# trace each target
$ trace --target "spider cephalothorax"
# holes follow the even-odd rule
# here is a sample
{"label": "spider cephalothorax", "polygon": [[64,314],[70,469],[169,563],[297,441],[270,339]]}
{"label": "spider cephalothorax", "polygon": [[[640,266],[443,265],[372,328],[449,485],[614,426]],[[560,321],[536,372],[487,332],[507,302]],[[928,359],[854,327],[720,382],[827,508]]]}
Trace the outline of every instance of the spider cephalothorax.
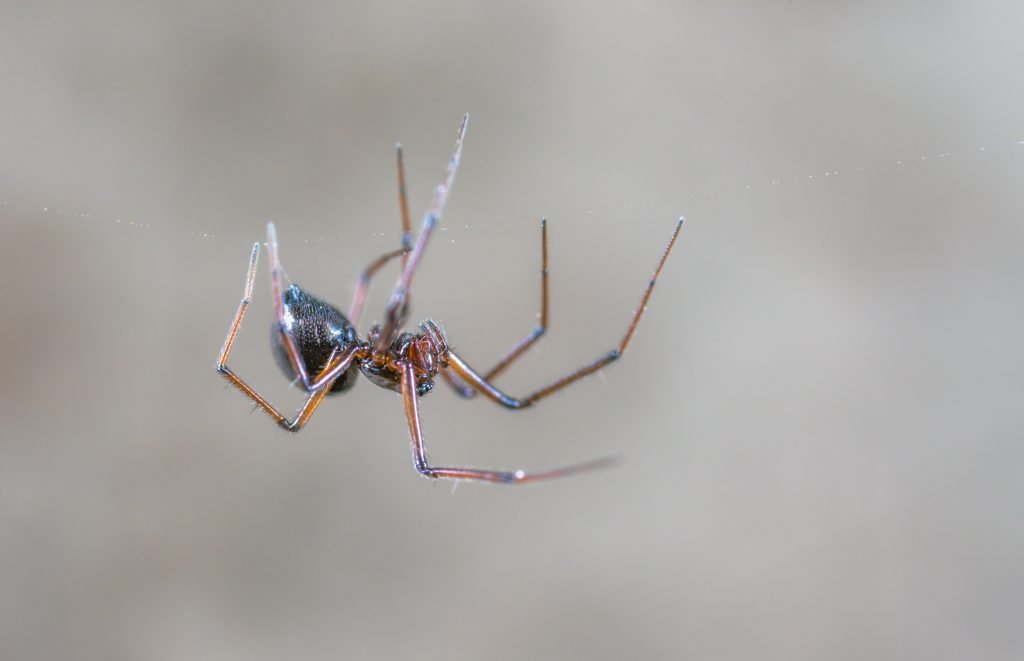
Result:
{"label": "spider cephalothorax", "polygon": [[[251,298],[260,244],[253,245],[243,296],[215,368],[288,431],[299,431],[328,394],[343,393],[351,388],[361,371],[373,384],[401,393],[412,444],[414,465],[421,474],[431,478],[468,479],[517,484],[551,478],[608,465],[608,458],[537,473],[432,466],[427,459],[417,400],[432,389],[439,374],[464,398],[479,394],[509,409],[523,409],[614,361],[624,353],[643,314],[656,281],[681,229],[680,219],[626,331],[616,347],[590,363],[523,397],[511,397],[493,385],[493,380],[544,334],[548,325],[547,248],[547,223],[542,220],[541,308],[539,325],[487,372],[478,372],[451,350],[440,327],[430,319],[421,323],[416,333],[400,330],[407,314],[412,279],[430,237],[441,216],[460,158],[468,114],[459,128],[456,145],[444,179],[436,191],[414,247],[405,193],[402,149],[398,148],[399,197],[402,211],[402,247],[375,259],[363,272],[347,315],[294,284],[283,289],[275,225],[268,224],[268,247],[275,312],[271,346],[278,365],[308,393],[304,406],[289,420],[229,368],[226,362]],[[365,341],[356,332],[373,274],[391,260],[401,256],[401,275],[380,323],[372,326]]]}
{"label": "spider cephalothorax", "polygon": [[[359,367],[369,380],[377,385],[401,393],[401,381],[402,367],[407,364],[412,366],[415,375],[417,395],[422,396],[434,388],[434,380],[440,369],[448,365],[447,355],[448,349],[441,330],[431,319],[420,324],[421,333],[402,332],[394,339],[383,354],[372,355],[368,358],[359,362]],[[380,332],[380,325],[375,325],[370,331],[367,344],[372,347]]]}

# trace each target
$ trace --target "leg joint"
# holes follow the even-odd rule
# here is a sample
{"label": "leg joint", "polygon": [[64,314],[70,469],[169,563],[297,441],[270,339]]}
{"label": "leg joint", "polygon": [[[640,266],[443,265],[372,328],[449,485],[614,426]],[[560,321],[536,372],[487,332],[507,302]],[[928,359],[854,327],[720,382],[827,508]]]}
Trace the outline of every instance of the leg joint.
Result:
{"label": "leg joint", "polygon": [[498,480],[502,483],[509,484],[518,482],[523,480],[526,476],[523,470],[518,470],[513,472],[502,472],[498,474]]}
{"label": "leg joint", "polygon": [[423,477],[435,479],[439,476],[438,475],[434,468],[429,465],[426,460],[416,456],[414,463],[416,469]]}
{"label": "leg joint", "polygon": [[298,424],[298,419],[291,421],[283,419],[279,421],[280,426],[287,431],[294,433],[296,433],[301,430],[301,426],[302,425]]}

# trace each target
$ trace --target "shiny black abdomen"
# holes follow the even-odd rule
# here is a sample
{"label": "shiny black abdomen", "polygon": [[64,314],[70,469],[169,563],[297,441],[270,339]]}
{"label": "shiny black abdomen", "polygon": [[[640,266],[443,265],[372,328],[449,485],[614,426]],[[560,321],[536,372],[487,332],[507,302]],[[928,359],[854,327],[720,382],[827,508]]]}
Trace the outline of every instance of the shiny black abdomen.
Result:
{"label": "shiny black abdomen", "polygon": [[[331,305],[309,294],[296,285],[291,285],[282,293],[285,324],[295,342],[311,380],[317,375],[326,364],[335,348],[343,349],[358,342],[357,332],[345,316]],[[275,321],[272,325],[271,344],[276,362],[290,380],[297,376],[290,362]],[[354,385],[359,369],[354,363],[332,385],[329,394],[335,394],[347,391]]]}

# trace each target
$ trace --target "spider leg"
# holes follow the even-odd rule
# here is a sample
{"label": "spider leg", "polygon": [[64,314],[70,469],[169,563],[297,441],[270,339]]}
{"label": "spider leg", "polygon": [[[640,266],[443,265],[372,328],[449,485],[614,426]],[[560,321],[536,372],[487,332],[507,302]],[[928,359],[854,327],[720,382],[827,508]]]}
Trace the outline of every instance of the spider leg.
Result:
{"label": "spider leg", "polygon": [[488,470],[456,467],[439,467],[431,465],[428,459],[420,419],[414,369],[411,364],[402,367],[401,388],[403,403],[409,427],[414,465],[417,471],[425,477],[437,479],[474,480],[506,484],[523,484],[562,477],[585,471],[607,467],[615,463],[615,458],[604,458],[536,473],[527,473],[521,470],[511,471]]}
{"label": "spider leg", "polygon": [[226,363],[251,299],[259,252],[259,243],[254,243],[248,268],[243,296],[232,322],[215,366],[216,370],[273,418],[276,422],[287,430],[295,432],[302,428],[323,400],[334,381],[350,364],[354,356],[355,350],[347,351],[342,355],[333,354],[327,365],[317,377],[316,381],[323,386],[311,391],[306,400],[294,417],[290,420],[241,378],[234,373]]}
{"label": "spider leg", "polygon": [[[547,220],[543,218],[541,222],[542,238],[541,283],[541,307],[538,325],[518,343],[488,371],[483,376],[484,381],[490,381],[503,371],[545,334],[548,324],[548,259]],[[442,370],[441,375],[460,397],[473,398],[478,392],[448,370]]]}
{"label": "spider leg", "polygon": [[442,213],[460,161],[463,142],[469,116],[465,114],[458,130],[455,146],[442,183],[437,188],[430,208],[425,215],[419,236],[411,252],[405,256],[405,264],[400,278],[393,292],[385,313],[383,326],[373,349],[375,354],[380,355],[386,351],[403,320],[403,314],[407,309],[407,300],[411,287],[413,276],[425,250],[426,245]]}
{"label": "spider leg", "polygon": [[403,256],[401,266],[404,272],[408,259],[407,253],[412,250],[413,242],[413,237],[410,216],[407,194],[404,161],[403,148],[401,144],[396,144],[396,154],[398,185],[399,200],[401,215],[402,237],[401,243]]}
{"label": "spider leg", "polygon": [[518,409],[524,408],[590,374],[621,357],[630,343],[652,293],[658,277],[677,238],[683,222],[680,218],[673,234],[645,290],[641,302],[617,347],[589,364],[579,368],[554,382],[522,398],[511,397],[491,384],[487,376],[479,373],[469,366],[463,359],[453,352],[448,352],[449,368],[463,384],[476,390],[489,399],[507,408]]}
{"label": "spider leg", "polygon": [[400,249],[386,253],[369,264],[361,274],[359,283],[349,310],[348,319],[353,326],[357,326],[361,317],[365,301],[373,275],[389,261],[395,257],[402,256],[401,268],[404,269],[413,246],[413,238],[406,189],[403,149],[401,144],[396,144],[398,185],[402,232]]}
{"label": "spider leg", "polygon": [[354,326],[358,326],[369,290],[370,282],[377,271],[393,258],[408,254],[408,249],[403,248],[383,254],[367,266],[361,274],[358,285],[349,309],[348,320]]}
{"label": "spider leg", "polygon": [[268,258],[270,263],[272,291],[273,296],[276,321],[283,340],[282,344],[297,376],[301,381],[308,392],[313,390],[311,380],[294,340],[286,329],[282,291],[280,283],[280,263],[278,255],[278,245],[275,226],[273,222],[267,224],[267,234]]}
{"label": "spider leg", "polygon": [[468,399],[475,397],[477,393],[475,389],[466,384],[467,383],[454,374],[450,368],[446,367],[439,370],[439,374],[450,387],[461,397]]}
{"label": "spider leg", "polygon": [[241,323],[251,299],[254,281],[257,268],[260,245],[257,241],[253,246],[248,266],[244,289],[243,296],[235,315],[215,366],[218,369],[226,364],[227,358],[235,340]]}

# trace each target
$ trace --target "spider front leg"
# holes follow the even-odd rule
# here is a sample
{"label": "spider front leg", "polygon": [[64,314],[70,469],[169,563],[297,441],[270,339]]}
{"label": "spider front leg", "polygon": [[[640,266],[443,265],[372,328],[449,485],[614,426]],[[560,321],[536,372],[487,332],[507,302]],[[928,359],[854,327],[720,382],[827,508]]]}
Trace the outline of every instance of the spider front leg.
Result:
{"label": "spider front leg", "polygon": [[341,356],[336,352],[332,354],[325,367],[317,376],[315,383],[321,386],[309,391],[307,399],[293,418],[289,419],[241,378],[234,373],[227,364],[228,358],[248,307],[250,303],[259,255],[259,242],[253,246],[248,269],[243,296],[230,327],[224,344],[214,368],[265,411],[281,426],[290,431],[296,432],[302,428],[318,407],[334,382],[350,365],[355,355],[355,349],[345,351]]}
{"label": "spider front leg", "polygon": [[[463,359],[453,352],[448,352],[449,368],[457,380],[453,384],[457,388],[472,388],[498,404],[513,409],[525,408],[584,377],[593,373],[622,356],[628,347],[645,310],[659,276],[680,232],[683,222],[680,218],[669,242],[665,249],[645,290],[641,302],[623,336],[616,348],[587,365],[583,366],[550,384],[524,397],[518,398],[507,395],[491,383],[488,374],[481,374],[469,366]],[[514,359],[534,341],[528,336],[525,340],[508,355]],[[545,280],[542,319],[546,321],[546,277]],[[497,366],[502,368],[512,360],[506,359]]]}
{"label": "spider front leg", "polygon": [[523,484],[567,476],[581,472],[607,467],[615,463],[615,458],[604,458],[536,473],[527,473],[521,470],[511,471],[503,471],[453,467],[437,467],[430,464],[425,446],[420,419],[414,367],[409,364],[402,366],[401,390],[405,412],[409,427],[414,465],[417,471],[425,477],[436,479],[472,480],[508,484]]}

